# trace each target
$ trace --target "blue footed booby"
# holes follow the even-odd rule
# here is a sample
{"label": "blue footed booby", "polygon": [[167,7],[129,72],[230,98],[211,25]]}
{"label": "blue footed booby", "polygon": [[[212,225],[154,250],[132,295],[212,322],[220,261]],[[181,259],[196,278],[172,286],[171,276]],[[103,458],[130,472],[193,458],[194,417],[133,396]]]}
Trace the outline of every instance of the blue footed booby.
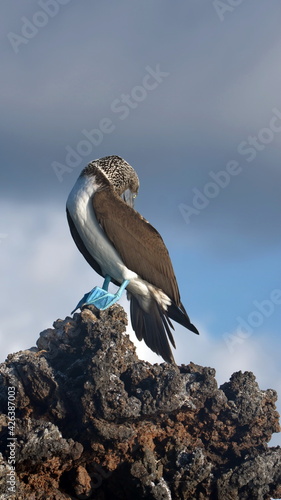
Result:
{"label": "blue footed booby", "polygon": [[[82,171],[67,199],[66,211],[71,234],[79,250],[92,268],[105,279],[103,288],[96,287],[81,299],[75,310],[85,304],[94,304],[100,309],[105,309],[118,300],[126,287],[129,302],[132,326],[138,340],[144,340],[148,347],[163,358],[166,362],[175,363],[169,342],[175,347],[175,343],[171,332],[173,328],[172,319],[198,335],[198,330],[191,322],[181,302],[178,286],[168,251],[160,235],[154,227],[133,208],[135,198],[138,193],[139,181],[137,174],[130,164],[118,156],[108,156],[89,163]],[[108,293],[109,281],[120,287],[115,295]]]}

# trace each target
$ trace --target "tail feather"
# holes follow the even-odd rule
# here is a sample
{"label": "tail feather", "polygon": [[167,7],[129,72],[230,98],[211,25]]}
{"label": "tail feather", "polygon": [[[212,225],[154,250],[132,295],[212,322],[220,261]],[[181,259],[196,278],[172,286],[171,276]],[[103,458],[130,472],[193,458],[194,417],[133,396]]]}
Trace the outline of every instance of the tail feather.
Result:
{"label": "tail feather", "polygon": [[190,321],[190,319],[183,305],[180,303],[179,307],[175,305],[177,304],[172,303],[168,308],[167,315],[173,320],[180,324],[194,333],[199,335],[199,331],[197,329]]}
{"label": "tail feather", "polygon": [[149,313],[145,312],[140,306],[136,298],[131,294],[130,301],[130,309],[132,326],[139,341],[144,340],[148,347],[154,352],[162,357],[167,363],[175,363],[174,359],[167,336],[167,334],[173,346],[175,346],[175,344],[168,322],[156,301],[151,301],[151,308]]}
{"label": "tail feather", "polygon": [[174,329],[171,319],[185,327],[194,333],[199,334],[198,330],[191,322],[182,304],[178,308],[173,302],[168,308],[166,312],[155,300],[151,300],[150,310],[149,313],[145,312],[141,307],[136,297],[130,294],[130,310],[132,326],[139,341],[144,340],[148,347],[154,352],[162,357],[167,363],[175,363],[174,359],[168,339],[169,339],[174,348],[176,348],[174,339],[170,329]]}

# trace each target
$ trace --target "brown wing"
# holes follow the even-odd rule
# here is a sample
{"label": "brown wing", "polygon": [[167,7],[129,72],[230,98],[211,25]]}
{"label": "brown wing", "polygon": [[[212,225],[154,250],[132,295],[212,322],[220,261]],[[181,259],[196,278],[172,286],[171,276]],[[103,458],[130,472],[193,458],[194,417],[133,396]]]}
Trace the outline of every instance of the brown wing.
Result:
{"label": "brown wing", "polygon": [[141,278],[145,280],[164,291],[178,306],[180,302],[179,291],[168,251],[160,235],[153,226],[146,221],[141,215],[128,205],[110,188],[97,192],[93,198],[93,206],[97,219],[118,252],[127,267],[138,274]]}

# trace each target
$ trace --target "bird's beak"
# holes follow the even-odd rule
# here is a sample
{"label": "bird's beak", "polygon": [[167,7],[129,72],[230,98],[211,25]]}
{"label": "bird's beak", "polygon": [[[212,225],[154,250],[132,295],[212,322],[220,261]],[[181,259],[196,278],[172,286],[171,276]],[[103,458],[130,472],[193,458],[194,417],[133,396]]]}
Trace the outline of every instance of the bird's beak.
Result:
{"label": "bird's beak", "polygon": [[125,202],[127,204],[131,207],[134,208],[134,200],[136,196],[134,193],[132,193],[130,189],[128,189],[123,192],[125,193],[122,193],[121,197]]}

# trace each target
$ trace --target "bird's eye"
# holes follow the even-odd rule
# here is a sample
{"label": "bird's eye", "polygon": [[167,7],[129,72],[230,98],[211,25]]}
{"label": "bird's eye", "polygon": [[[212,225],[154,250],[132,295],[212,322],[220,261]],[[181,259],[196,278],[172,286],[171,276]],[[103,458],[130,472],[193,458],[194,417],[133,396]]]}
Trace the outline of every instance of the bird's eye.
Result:
{"label": "bird's eye", "polygon": [[134,199],[138,196],[135,194],[132,195],[133,199]]}

